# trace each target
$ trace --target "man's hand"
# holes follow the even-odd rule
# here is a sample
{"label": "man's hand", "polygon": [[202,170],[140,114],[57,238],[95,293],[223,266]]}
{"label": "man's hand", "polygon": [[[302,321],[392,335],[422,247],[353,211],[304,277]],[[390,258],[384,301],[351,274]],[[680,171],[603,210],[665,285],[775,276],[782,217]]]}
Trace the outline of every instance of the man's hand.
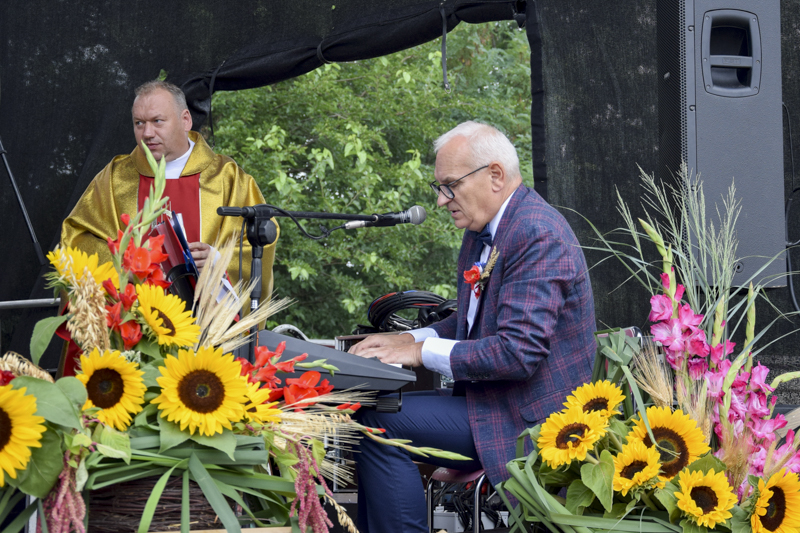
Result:
{"label": "man's hand", "polygon": [[416,343],[412,335],[406,333],[399,335],[372,335],[350,348],[348,352],[367,358],[376,358],[383,363],[392,364],[400,364],[414,367],[422,365],[422,343]]}
{"label": "man's hand", "polygon": [[202,270],[213,249],[210,245],[202,242],[189,243],[189,250],[199,270]]}

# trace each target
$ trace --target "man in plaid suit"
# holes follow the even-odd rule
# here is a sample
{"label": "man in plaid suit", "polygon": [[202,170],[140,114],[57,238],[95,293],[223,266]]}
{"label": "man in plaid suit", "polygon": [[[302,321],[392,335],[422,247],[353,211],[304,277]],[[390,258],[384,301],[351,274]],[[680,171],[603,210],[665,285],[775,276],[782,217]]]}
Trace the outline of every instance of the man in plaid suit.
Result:
{"label": "man in plaid suit", "polygon": [[[361,423],[386,429],[386,437],[412,439],[413,445],[437,447],[471,457],[473,461],[448,461],[414,456],[418,460],[462,470],[484,468],[492,485],[509,477],[504,465],[515,456],[515,440],[524,429],[543,422],[550,413],[560,410],[569,392],[590,379],[595,350],[593,297],[585,259],[575,236],[565,219],[533,190],[523,185],[516,150],[503,133],[485,124],[466,121],[441,137],[434,143],[437,154],[433,187],[439,207],[447,207],[456,226],[465,230],[458,262],[458,312],[431,327],[393,336],[372,336],[351,348],[351,352],[390,363],[426,367],[456,380],[454,390],[404,394],[401,413],[363,412]],[[400,449],[376,444],[365,438],[356,457],[359,477],[359,528],[363,533],[427,531],[424,494],[412,457]]]}

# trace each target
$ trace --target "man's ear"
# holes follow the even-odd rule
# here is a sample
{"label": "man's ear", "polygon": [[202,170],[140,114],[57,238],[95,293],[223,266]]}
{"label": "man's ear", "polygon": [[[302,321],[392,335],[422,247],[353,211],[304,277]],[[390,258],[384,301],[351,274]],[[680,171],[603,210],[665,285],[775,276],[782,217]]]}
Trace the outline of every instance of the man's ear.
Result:
{"label": "man's ear", "polygon": [[488,169],[490,173],[491,185],[493,192],[499,192],[504,188],[507,179],[507,175],[503,166],[500,162],[495,161],[489,164]]}
{"label": "man's ear", "polygon": [[181,113],[181,120],[184,127],[184,131],[189,132],[192,128],[193,123],[192,118],[190,113],[187,109],[183,109]]}

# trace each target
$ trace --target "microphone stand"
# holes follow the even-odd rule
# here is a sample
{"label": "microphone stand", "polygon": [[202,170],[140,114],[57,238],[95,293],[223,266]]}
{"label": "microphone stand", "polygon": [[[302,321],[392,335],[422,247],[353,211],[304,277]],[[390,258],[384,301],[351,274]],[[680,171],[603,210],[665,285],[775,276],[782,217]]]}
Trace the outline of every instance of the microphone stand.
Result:
{"label": "microphone stand", "polygon": [[[296,218],[367,221],[374,221],[378,219],[378,215],[360,215],[338,214],[315,212],[291,212],[266,204],[261,204],[242,208],[236,207],[220,207],[216,210],[219,216],[239,216],[245,218],[247,239],[252,248],[251,279],[255,282],[251,297],[251,313],[258,309],[259,304],[262,293],[262,281],[261,277],[262,267],[263,248],[275,242],[277,238],[277,227],[270,219],[279,216],[292,218],[304,234],[310,238],[317,239],[326,238],[332,231],[345,227],[341,226],[328,230],[321,227],[323,233],[320,237],[311,235],[297,223]],[[251,363],[255,363],[255,350],[257,343],[258,326],[256,323],[251,331],[252,337],[249,344],[248,359]]]}
{"label": "microphone stand", "polygon": [[[370,215],[360,215],[317,212],[292,212],[267,204],[260,204],[255,206],[237,207],[220,207],[216,210],[219,216],[234,216],[243,217],[246,221],[248,241],[252,246],[251,280],[255,280],[254,288],[251,294],[251,313],[258,309],[262,291],[261,268],[263,253],[263,247],[273,243],[277,238],[277,227],[270,219],[274,217],[290,217],[306,237],[317,240],[325,238],[337,229],[346,229],[350,227],[347,223],[330,229],[320,225],[321,235],[315,236],[308,233],[296,219],[313,219],[342,220],[361,222],[368,222],[378,225],[393,225],[399,222],[394,221],[381,224],[381,216],[376,214]],[[256,324],[251,331],[252,335],[248,357],[252,364],[255,360],[255,350],[257,343],[258,325]],[[421,211],[421,218],[415,221],[413,217],[420,215],[416,211],[412,217],[413,223],[418,224],[424,220],[425,214],[424,209],[415,205],[410,211],[417,209]]]}
{"label": "microphone stand", "polygon": [[40,264],[41,265],[46,265],[46,260],[41,247],[39,243],[22,197],[12,172],[5,153],[7,153],[2,144],[2,140],[0,138],[0,155],[2,158],[3,162],[24,217],[28,229]]}

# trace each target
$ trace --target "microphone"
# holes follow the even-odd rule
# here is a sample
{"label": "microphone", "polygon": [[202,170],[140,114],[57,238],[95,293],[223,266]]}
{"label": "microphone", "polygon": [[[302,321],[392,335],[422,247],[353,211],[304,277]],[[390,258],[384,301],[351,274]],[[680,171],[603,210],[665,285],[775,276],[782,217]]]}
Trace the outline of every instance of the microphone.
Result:
{"label": "microphone", "polygon": [[397,213],[388,213],[380,215],[374,215],[375,220],[369,221],[352,221],[344,224],[344,229],[352,229],[364,227],[379,227],[392,226],[407,223],[418,225],[425,221],[427,215],[426,211],[423,207],[416,205],[407,210]]}

